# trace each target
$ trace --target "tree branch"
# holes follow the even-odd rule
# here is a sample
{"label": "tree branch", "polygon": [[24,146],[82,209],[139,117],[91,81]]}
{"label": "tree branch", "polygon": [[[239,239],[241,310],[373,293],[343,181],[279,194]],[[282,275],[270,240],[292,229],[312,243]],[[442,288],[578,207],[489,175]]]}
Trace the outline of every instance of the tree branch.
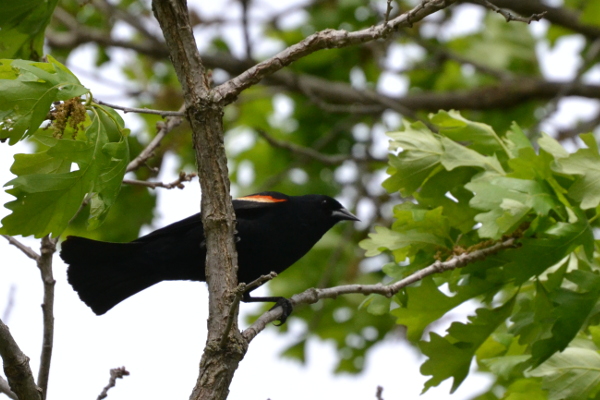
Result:
{"label": "tree branch", "polygon": [[29,365],[29,359],[20,349],[11,334],[8,327],[0,319],[0,358],[2,356],[4,372],[7,378],[11,391],[15,393],[20,400],[42,400],[42,391],[36,386],[31,369]]}
{"label": "tree branch", "polygon": [[16,247],[20,250],[28,257],[36,261],[40,258],[40,254],[39,256],[34,250],[27,246],[26,246],[13,237],[11,236],[6,235],[2,234],[1,236],[5,238],[9,243],[10,244]]}
{"label": "tree branch", "polygon": [[124,179],[122,183],[130,185],[135,185],[147,187],[154,189],[159,188],[174,189],[172,188],[184,189],[183,182],[189,182],[198,175],[195,173],[188,173],[181,171],[177,180],[169,183],[144,181]]}
{"label": "tree branch", "polygon": [[384,25],[387,25],[389,21],[390,14],[393,8],[392,4],[392,0],[387,0],[386,9],[384,17]]}
{"label": "tree branch", "polygon": [[0,393],[4,394],[8,397],[13,400],[19,400],[17,396],[14,392],[12,392],[8,383],[4,378],[0,376]]}
{"label": "tree branch", "polygon": [[[347,83],[333,82],[314,76],[302,75],[289,71],[280,70],[270,76],[264,78],[265,84],[276,86],[284,86],[288,91],[306,94],[310,93],[311,101],[320,100],[319,106],[338,107],[335,112],[356,110],[377,113],[389,108],[405,115],[405,110],[418,111],[437,111],[441,109],[474,110],[486,110],[498,108],[512,108],[532,100],[544,101],[555,97],[569,82],[547,81],[531,77],[521,78],[516,77],[494,85],[467,90],[443,92],[428,92],[414,93],[404,96],[394,97],[375,92],[366,93],[366,91],[354,88]],[[231,74],[241,74],[246,69],[251,67],[247,61],[239,60],[228,54],[204,54],[203,59],[208,68],[220,68]],[[109,37],[105,37],[102,44],[115,47],[129,48],[152,57],[167,58],[166,49],[155,46],[113,40]],[[600,85],[581,84],[567,91],[565,95],[584,97],[592,99],[600,99]],[[47,40],[51,46],[59,48],[69,48],[76,45],[54,40],[51,33]],[[529,1],[495,0],[496,4],[505,3],[516,4],[517,9],[521,6],[529,10]],[[554,12],[548,12],[545,19],[550,19],[550,15],[560,15],[561,8]],[[600,29],[594,28],[594,36],[589,31],[591,38],[600,37]],[[91,37],[78,38],[77,43],[85,43],[91,41]],[[79,32],[71,32],[70,36],[76,36]],[[374,107],[368,110],[363,107]]]}
{"label": "tree branch", "polygon": [[237,317],[239,309],[239,304],[243,297],[245,293],[249,293],[251,291],[276,277],[278,273],[272,272],[266,275],[263,275],[248,284],[243,283],[243,282],[239,284],[236,290],[235,296],[230,308],[230,310],[228,314],[227,327],[221,339],[220,346],[224,348],[228,340],[230,330],[233,325],[233,323]]}
{"label": "tree branch", "polygon": [[38,384],[43,393],[43,398],[47,398],[48,383],[53,347],[54,323],[53,307],[54,303],[54,290],[55,282],[52,271],[52,264],[53,256],[56,250],[56,245],[58,238],[52,238],[45,236],[41,242],[41,256],[37,263],[42,279],[44,290],[44,294],[42,307],[43,315],[43,339],[40,365],[38,375]]}
{"label": "tree branch", "polygon": [[242,8],[242,27],[245,49],[246,60],[252,60],[252,45],[250,37],[248,15],[249,17],[249,6],[250,0],[239,0]]}
{"label": "tree branch", "polygon": [[[157,123],[158,130],[157,134],[137,157],[129,163],[126,169],[126,172],[131,172],[141,167],[148,159],[152,157],[155,149],[159,147],[162,140],[169,132],[181,124],[183,118],[180,116],[171,116],[164,122]],[[186,106],[182,105],[179,110],[179,112],[183,112]]]}
{"label": "tree branch", "polygon": [[559,130],[556,135],[556,139],[560,142],[566,139],[571,139],[575,138],[579,134],[593,131],[600,123],[600,112],[597,115],[590,119],[586,121],[581,122],[574,127],[566,129]]}
{"label": "tree branch", "polygon": [[110,378],[108,384],[103,388],[102,392],[98,395],[97,400],[102,400],[108,396],[108,391],[112,388],[116,386],[116,380],[121,379],[125,376],[131,375],[124,366],[119,368],[115,368],[110,370]]}
{"label": "tree branch", "polygon": [[134,113],[138,113],[158,115],[165,117],[171,116],[174,117],[183,117],[185,114],[181,111],[170,111],[156,110],[144,108],[138,108],[121,106],[113,104],[108,103],[97,99],[92,100],[97,104],[107,106],[111,108],[123,111],[125,113],[131,112]]}
{"label": "tree branch", "polygon": [[[311,304],[315,303],[321,299],[330,298],[336,298],[341,295],[358,293],[366,295],[375,294],[391,297],[403,288],[421,280],[430,275],[462,267],[496,253],[502,250],[516,247],[515,238],[510,238],[486,248],[476,250],[469,253],[465,253],[452,257],[449,261],[442,262],[438,260],[429,266],[417,271],[409,276],[394,283],[387,285],[378,284],[372,285],[362,285],[358,284],[339,286],[330,288],[320,289],[312,288],[291,297],[290,301],[294,307],[300,304]],[[268,311],[259,317],[252,325],[243,332],[243,336],[250,342],[259,333],[266,328],[267,324],[278,320],[282,314],[281,306]]]}
{"label": "tree branch", "polygon": [[105,14],[108,18],[115,18],[123,21],[138,31],[142,35],[156,45],[164,47],[164,43],[144,26],[143,21],[139,17],[139,15],[135,15],[122,9],[115,5],[111,4],[111,2],[107,0],[93,0],[93,5]]}
{"label": "tree branch", "polygon": [[14,306],[14,299],[16,290],[16,286],[12,283],[9,290],[7,302],[4,310],[0,319],[4,320],[4,321],[8,322],[12,311]]}
{"label": "tree branch", "polygon": [[233,102],[242,91],[260,81],[267,76],[271,75],[293,62],[309,55],[319,50],[346,47],[380,39],[390,35],[401,27],[412,27],[413,23],[417,22],[441,9],[449,7],[458,0],[424,0],[411,10],[391,20],[369,28],[353,32],[329,29],[318,32],[291,46],[274,56],[257,64],[239,75],[214,89],[215,95],[214,99],[224,105]]}
{"label": "tree branch", "polygon": [[523,22],[529,24],[533,21],[538,21],[542,19],[547,13],[547,11],[543,11],[539,13],[532,14],[527,18],[521,16],[515,15],[509,12],[498,7],[487,0],[471,0],[475,3],[483,6],[503,16],[506,20],[506,22],[516,21]]}
{"label": "tree branch", "polygon": [[164,46],[157,46],[154,41],[149,40],[138,42],[134,42],[118,39],[114,39],[104,31],[87,27],[82,27],[70,14],[60,7],[56,7],[52,17],[67,27],[70,32],[63,33],[50,30],[47,33],[47,38],[52,46],[63,48],[72,48],[84,43],[90,42],[94,42],[101,46],[113,46],[127,48],[131,49],[137,52],[159,58],[168,58],[168,52]]}
{"label": "tree branch", "polygon": [[356,158],[350,155],[343,154],[335,155],[329,155],[321,153],[313,148],[305,147],[289,142],[281,141],[274,138],[261,129],[255,129],[257,133],[269,143],[273,147],[287,150],[291,152],[317,161],[326,165],[337,165],[343,163],[344,161],[351,160],[358,162],[378,162],[387,163],[387,159],[379,159],[370,157],[360,158]]}
{"label": "tree branch", "polygon": [[[510,9],[522,15],[527,15],[545,13],[544,18],[552,23],[569,29],[575,32],[580,33],[588,38],[593,40],[600,37],[600,27],[593,25],[586,25],[581,23],[579,13],[566,7],[552,7],[545,4],[538,0],[493,0],[493,3],[498,7]],[[464,0],[472,3],[479,4],[477,0]]]}

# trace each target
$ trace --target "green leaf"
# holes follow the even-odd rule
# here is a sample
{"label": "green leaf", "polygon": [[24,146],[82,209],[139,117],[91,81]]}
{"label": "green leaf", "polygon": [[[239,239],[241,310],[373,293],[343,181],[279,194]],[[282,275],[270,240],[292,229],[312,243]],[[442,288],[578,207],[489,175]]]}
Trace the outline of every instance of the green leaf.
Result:
{"label": "green leaf", "polygon": [[439,133],[457,142],[467,142],[467,146],[475,151],[484,155],[492,155],[498,152],[502,152],[509,156],[510,153],[505,144],[490,126],[485,124],[468,120],[461,116],[459,112],[454,110],[448,111],[441,111],[434,115],[430,115],[430,120],[440,128]]}
{"label": "green leaf", "polygon": [[[552,166],[555,159],[551,154],[543,149],[540,150],[539,154],[536,154],[533,148],[524,148],[519,151],[518,157],[508,160],[508,165],[514,170],[506,176],[522,179],[530,179],[538,181],[545,181],[552,189],[556,197],[564,207],[569,208],[572,206],[565,196],[568,192],[557,180],[552,171]],[[554,210],[563,218],[567,218],[566,213],[567,212],[555,206]],[[557,152],[558,150],[554,149],[549,146],[551,151]]]}
{"label": "green leaf", "polygon": [[563,351],[576,336],[588,316],[600,297],[600,288],[590,292],[582,293],[574,292],[567,289],[560,288],[548,294],[553,306],[550,313],[555,321],[551,330],[552,337],[540,340],[534,343],[532,349],[532,363],[537,366],[558,351]]}
{"label": "green leaf", "polygon": [[0,98],[0,139],[8,138],[11,145],[36,132],[47,116],[53,101],[64,101],[80,96],[89,92],[68,69],[48,55],[48,63],[38,63],[22,60],[0,60],[0,90],[2,94]]}
{"label": "green leaf", "polygon": [[569,156],[569,154],[561,144],[557,141],[542,131],[540,139],[538,139],[538,143],[541,149],[545,150],[548,153],[554,156],[555,159],[564,158]]}
{"label": "green leaf", "polygon": [[581,149],[565,158],[563,158],[557,161],[558,165],[557,171],[568,174],[580,175],[569,189],[568,195],[576,201],[581,202],[580,207],[585,210],[596,207],[600,204],[600,155],[598,150],[598,146],[592,133],[580,135],[582,139],[588,145],[588,149]]}
{"label": "green leaf", "polygon": [[304,364],[306,361],[306,339],[302,339],[296,343],[286,348],[281,354],[283,357],[297,360]]}
{"label": "green leaf", "polygon": [[442,207],[434,210],[427,210],[419,209],[408,203],[405,203],[395,207],[394,212],[396,220],[391,229],[375,226],[375,233],[369,234],[369,238],[362,241],[358,244],[367,251],[367,256],[376,255],[386,250],[392,251],[397,262],[404,261],[406,257],[416,254],[417,250],[426,249],[432,251],[449,246],[446,241],[449,237],[449,225],[447,219],[442,216]]}
{"label": "green leaf", "polygon": [[389,178],[383,183],[383,187],[390,192],[400,191],[403,196],[407,196],[412,194],[439,167],[441,155],[443,154],[443,149],[437,137],[421,122],[417,122],[409,125],[405,125],[402,131],[389,133],[388,136],[392,138],[390,145],[390,150],[401,149],[403,150],[397,155],[390,154],[390,166],[388,169]]}
{"label": "green leaf", "polygon": [[444,316],[449,311],[466,301],[489,290],[492,285],[487,282],[475,279],[467,286],[461,287],[460,291],[452,296],[447,296],[438,289],[432,278],[427,278],[422,280],[420,286],[411,286],[406,289],[407,302],[405,307],[400,307],[392,310],[391,314],[397,317],[397,323],[407,327],[407,338],[412,342],[416,342],[420,340],[425,329],[428,325]]}
{"label": "green leaf", "polygon": [[587,252],[593,251],[594,245],[593,233],[588,223],[581,218],[575,223],[557,223],[544,230],[538,230],[538,238],[524,238],[519,241],[523,245],[518,249],[506,253],[505,274],[513,279],[516,284],[522,284],[532,277],[540,275],[550,267],[555,265],[580,246]]}
{"label": "green leaf", "polygon": [[546,393],[543,389],[541,382],[535,379],[519,379],[510,384],[502,400],[548,400]]}
{"label": "green leaf", "polygon": [[404,261],[411,249],[407,249],[411,246],[417,246],[421,247],[428,246],[437,246],[442,247],[445,245],[444,241],[432,234],[418,230],[409,230],[402,232],[394,231],[384,227],[375,226],[375,233],[370,233],[369,238],[364,240],[359,243],[360,247],[366,250],[366,256],[372,256],[377,255],[386,250],[393,251],[396,261]]}
{"label": "green leaf", "polygon": [[423,185],[419,191],[414,193],[414,197],[421,205],[432,208],[443,207],[442,215],[447,218],[450,226],[458,229],[465,234],[470,231],[476,223],[474,218],[478,211],[470,207],[469,202],[473,197],[472,193],[463,187],[479,170],[474,168],[460,168],[452,171],[443,170],[430,177]]}
{"label": "green leaf", "polygon": [[469,148],[461,145],[447,138],[443,137],[440,140],[444,148],[444,153],[442,154],[441,161],[442,165],[448,170],[452,170],[456,168],[469,166],[482,168],[483,169],[503,176],[505,173],[500,163],[494,154],[493,156],[485,156],[480,153]]}
{"label": "green leaf", "polygon": [[525,134],[517,123],[513,121],[511,125],[511,130],[507,132],[505,142],[508,149],[510,153],[511,158],[518,157],[520,151],[524,149],[529,149],[533,150],[533,147],[529,139]]}
{"label": "green leaf", "polygon": [[8,0],[0,2],[0,42],[0,58],[23,59],[39,60],[43,54],[43,46],[45,29],[59,0]]}
{"label": "green leaf", "polygon": [[470,201],[471,207],[488,212],[478,214],[474,219],[483,224],[479,230],[479,236],[483,238],[499,239],[503,234],[509,233],[519,225],[531,211],[539,215],[547,215],[549,211],[559,206],[559,203],[550,190],[536,181],[503,177],[496,177],[489,179],[477,179],[464,186],[476,195]]}
{"label": "green leaf", "polygon": [[548,400],[554,400],[568,399],[571,400],[586,400],[596,395],[600,389],[600,354],[596,351],[588,348],[570,347],[562,352],[555,354],[544,363],[526,375],[543,378],[542,384],[542,388],[548,392]]}
{"label": "green leaf", "polygon": [[529,355],[505,355],[507,356],[496,357],[485,359],[484,358],[481,362],[489,368],[491,372],[500,377],[504,379],[509,379],[516,367],[525,362],[530,358]]}
{"label": "green leaf", "polygon": [[[5,184],[13,188],[6,191],[17,199],[4,205],[13,212],[3,219],[0,231],[5,234],[41,237],[50,233],[56,237],[64,230],[69,222],[76,214],[86,194],[93,194],[89,225],[96,228],[102,221],[118,194],[129,158],[126,136],[129,132],[123,126],[123,121],[114,111],[101,107],[94,107],[90,126],[86,130],[86,140],[54,139],[45,138],[45,143],[52,145],[45,151],[31,156],[21,155],[16,156],[12,172],[19,173],[18,177]],[[71,171],[71,163],[77,163],[79,170]],[[119,141],[110,142],[111,137]]]}
{"label": "green leaf", "polygon": [[499,307],[491,310],[482,308],[476,310],[476,315],[469,317],[469,324],[454,322],[448,330],[448,334],[443,338],[435,333],[430,333],[430,342],[421,342],[420,347],[423,353],[429,358],[421,367],[421,374],[433,376],[425,384],[423,392],[427,391],[430,387],[438,385],[446,379],[453,378],[451,393],[457,389],[468,374],[472,360],[477,350],[497,328],[501,324],[510,316],[515,302],[515,297]]}

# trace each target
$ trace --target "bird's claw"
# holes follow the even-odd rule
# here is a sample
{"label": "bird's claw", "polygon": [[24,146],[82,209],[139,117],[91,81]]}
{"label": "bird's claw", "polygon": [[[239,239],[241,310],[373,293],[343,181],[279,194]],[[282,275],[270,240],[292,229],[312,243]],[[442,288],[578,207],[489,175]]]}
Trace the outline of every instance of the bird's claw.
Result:
{"label": "bird's claw", "polygon": [[293,310],[293,306],[290,300],[286,298],[282,297],[277,300],[277,301],[275,305],[269,310],[274,310],[277,306],[282,308],[282,313],[281,317],[277,320],[278,322],[279,323],[274,323],[275,326],[282,326],[287,320],[287,319],[291,314]]}

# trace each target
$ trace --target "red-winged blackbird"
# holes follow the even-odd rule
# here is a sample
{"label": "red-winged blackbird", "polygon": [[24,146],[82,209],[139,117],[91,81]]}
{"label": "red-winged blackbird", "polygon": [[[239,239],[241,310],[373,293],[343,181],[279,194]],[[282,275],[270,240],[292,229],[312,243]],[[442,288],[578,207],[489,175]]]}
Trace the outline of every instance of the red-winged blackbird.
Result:
{"label": "red-winged blackbird", "polygon": [[[205,281],[204,267],[206,255],[203,227],[199,213],[158,230],[128,243],[113,243],[97,241],[70,235],[62,244],[61,257],[68,265],[68,280],[80,297],[96,314],[101,315],[125,299],[159,282],[167,280],[182,280]],[[344,220],[358,221],[357,217],[348,211],[335,199],[322,195],[289,196],[275,192],[263,192],[232,200],[237,222],[238,281],[248,283],[272,271],[282,272],[307,253],[326,232],[338,222]],[[278,301],[282,298],[253,298],[246,294],[244,301]]]}

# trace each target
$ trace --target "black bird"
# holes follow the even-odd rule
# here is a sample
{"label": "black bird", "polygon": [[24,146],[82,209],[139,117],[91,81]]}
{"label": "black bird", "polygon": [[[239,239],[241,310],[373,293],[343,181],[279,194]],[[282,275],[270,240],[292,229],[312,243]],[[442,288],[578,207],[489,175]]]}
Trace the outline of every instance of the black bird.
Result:
{"label": "black bird", "polygon": [[[125,299],[157,283],[167,280],[182,280],[205,281],[204,267],[206,255],[203,227],[199,213],[127,243],[114,243],[98,241],[70,235],[62,244],[61,257],[69,266],[67,273],[69,282],[78,293],[80,298],[99,316]],[[322,195],[289,196],[276,192],[263,192],[232,200],[237,222],[238,281],[248,283],[272,271],[281,273],[308,252],[324,234],[338,222],[345,220],[358,221],[357,217],[348,211],[335,199]],[[246,294],[244,301],[276,301],[283,298],[252,298]]]}

